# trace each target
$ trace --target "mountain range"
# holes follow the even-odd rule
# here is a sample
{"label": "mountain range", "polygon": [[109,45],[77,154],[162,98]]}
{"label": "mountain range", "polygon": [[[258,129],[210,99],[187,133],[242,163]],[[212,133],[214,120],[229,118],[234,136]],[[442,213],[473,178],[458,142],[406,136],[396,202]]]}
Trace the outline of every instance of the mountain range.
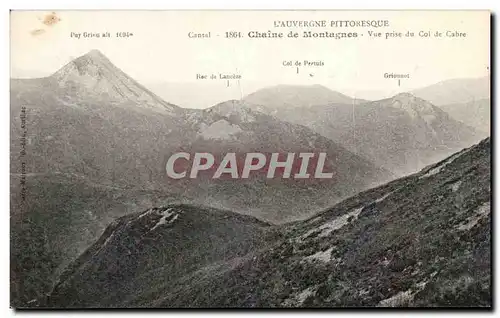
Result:
{"label": "mountain range", "polygon": [[490,79],[489,75],[484,77],[474,78],[465,78],[445,80],[438,83],[414,90],[411,93],[438,106],[462,103],[467,103],[475,100],[486,99],[490,98]]}
{"label": "mountain range", "polygon": [[[333,206],[343,211],[345,204],[365,191],[408,171],[412,171],[471,144],[481,138],[476,130],[455,120],[429,102],[408,94],[401,94],[385,100],[373,102],[354,99],[321,86],[303,87],[276,86],[254,94],[242,100],[230,100],[206,109],[187,109],[165,101],[123,72],[96,49],[67,64],[50,76],[36,79],[11,79],[11,147],[11,296],[14,307],[98,305],[106,307],[151,304],[164,307],[166,303],[150,295],[161,295],[167,285],[179,289],[173,294],[180,295],[207,288],[204,283],[217,288],[214,279],[221,276],[241,285],[245,300],[216,300],[213,304],[265,304],[264,297],[273,293],[266,287],[254,295],[244,288],[256,288],[254,279],[263,279],[262,272],[250,272],[250,281],[242,282],[234,269],[248,262],[250,255],[264,255],[277,258],[273,244],[281,242],[300,224],[308,225],[307,219]],[[258,175],[247,180],[214,180],[206,178],[175,180],[167,179],[164,165],[170,155],[179,151],[192,152],[212,152],[219,159],[224,153],[327,152],[327,165],[335,175],[331,180],[269,180]],[[174,306],[186,306],[178,296],[168,296]],[[475,195],[482,198],[486,190],[481,186]],[[478,169],[463,165],[456,168],[466,171]],[[45,297],[60,280],[46,304]],[[482,165],[478,173],[486,178],[487,172]],[[193,304],[211,301],[201,296]],[[151,283],[158,278],[165,283],[161,286]],[[473,149],[489,146],[488,140]],[[171,248],[180,256],[173,260]],[[429,183],[430,191],[439,187]],[[163,233],[165,227],[174,231]]]}
{"label": "mountain range", "polygon": [[[391,174],[304,127],[283,122],[263,114],[257,114],[242,105],[236,104],[235,112],[248,112],[248,117],[233,116],[220,105],[206,111],[185,109],[164,101],[116,67],[100,51],[92,51],[68,63],[48,78],[11,79],[10,138],[12,232],[11,245],[13,251],[11,265],[13,303],[17,306],[25,304],[45,293],[62,269],[100,235],[107,224],[114,218],[156,204],[179,202],[221,207],[255,215],[274,222],[282,222],[305,217],[350,195],[391,178]],[[265,148],[270,150],[315,149],[329,151],[331,160],[343,160],[334,164],[340,169],[336,178],[346,182],[300,184],[296,183],[268,184],[267,180],[253,179],[248,182],[229,182],[211,183],[201,179],[193,183],[172,182],[166,178],[165,163],[171,153],[190,147],[194,152],[208,147],[215,153],[222,153],[241,145],[243,150]],[[212,133],[219,133],[220,124],[242,130],[230,139],[222,139]],[[266,129],[274,129],[276,135],[272,138],[266,138]],[[254,144],[245,146],[239,143],[251,140]],[[262,122],[248,122],[253,116]],[[23,190],[30,195],[23,197]]]}
{"label": "mountain range", "polygon": [[417,173],[360,193],[308,219],[277,227],[230,212],[183,205],[172,205],[150,209],[120,218],[108,227],[100,239],[68,267],[49,296],[41,301],[41,306],[82,308],[159,307],[167,308],[248,307],[390,307],[407,306],[424,307],[491,306],[490,227],[490,140],[486,139],[477,145],[463,150]]}
{"label": "mountain range", "polygon": [[440,82],[411,92],[416,96],[429,101],[449,114],[453,118],[466,124],[474,128],[484,136],[488,136],[490,132],[490,110],[491,106],[490,93],[490,76],[484,76],[486,77],[474,78],[454,79]]}
{"label": "mountain range", "polygon": [[[302,126],[291,124],[252,110],[244,103],[230,101],[205,110],[185,109],[163,101],[117,68],[100,52],[92,51],[69,63],[50,77],[33,80],[13,80],[11,92],[12,147],[11,151],[12,173],[19,173],[19,141],[21,133],[19,109],[23,104],[27,109],[28,143],[24,160],[28,173],[48,173],[56,171],[77,174],[100,184],[161,191],[177,198],[181,197],[191,202],[213,205],[259,216],[266,212],[265,220],[280,222],[307,216],[312,210],[322,208],[356,192],[391,178],[391,173],[375,166],[369,160],[358,157],[337,144]],[[266,180],[252,180],[249,185],[241,180],[206,183],[199,179],[191,183],[167,179],[164,165],[170,155],[183,149],[194,152],[209,151],[215,153],[259,151],[264,152],[328,152],[331,166],[337,170],[332,184],[297,184],[269,185]],[[238,130],[221,139],[222,130],[229,128]],[[210,187],[223,187],[217,190]]]}
{"label": "mountain range", "polygon": [[[164,172],[159,156],[165,147],[182,141],[168,138],[166,133],[182,122],[178,118],[181,108],[163,101],[115,67],[103,54],[97,51],[93,51],[74,60],[49,77],[34,79],[11,79],[11,135],[10,151],[11,187],[11,247],[13,251],[11,261],[11,293],[14,305],[26,304],[48,291],[60,271],[96,239],[114,218],[152,205],[176,201],[173,196],[159,190],[156,176]],[[22,119],[23,108],[26,116]],[[23,189],[27,195],[23,197]]]}
{"label": "mountain range", "polygon": [[[358,103],[383,99],[393,95],[397,95],[402,90],[394,90],[390,92],[360,90],[355,87],[347,91],[350,93],[335,91],[321,85],[277,85],[264,88],[257,82],[232,83],[228,84],[222,81],[208,82],[195,82],[175,83],[156,81],[148,81],[146,86],[164,99],[189,108],[206,108],[218,103],[222,100],[240,99],[243,94],[254,104],[270,105],[274,108],[282,106],[291,107],[305,107],[338,103],[345,104],[352,104],[352,100]],[[446,80],[419,88],[407,91],[415,96],[426,100],[439,107],[444,105],[468,103],[477,100],[490,98],[490,76],[485,76],[476,78],[459,78]],[[349,96],[370,96],[359,98],[353,98]]]}
{"label": "mountain range", "polygon": [[[424,100],[409,93],[401,93],[390,98],[378,101],[359,103],[337,103],[294,108],[273,107],[277,101],[262,105],[258,105],[256,109],[267,113],[281,120],[303,125],[338,143],[349,150],[400,176],[409,173],[417,171],[425,166],[442,158],[485,137],[484,133],[479,132],[467,125],[454,119],[441,109]],[[258,99],[259,92],[255,92],[252,99]],[[279,100],[279,94],[275,93],[274,97]],[[270,95],[266,90],[263,95]]]}

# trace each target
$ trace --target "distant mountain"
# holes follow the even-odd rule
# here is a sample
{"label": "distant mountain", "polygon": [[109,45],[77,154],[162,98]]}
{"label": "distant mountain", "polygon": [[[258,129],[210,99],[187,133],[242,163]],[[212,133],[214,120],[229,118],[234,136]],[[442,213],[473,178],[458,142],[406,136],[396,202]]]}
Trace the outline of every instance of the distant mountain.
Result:
{"label": "distant mountain", "polygon": [[[184,113],[183,109],[162,100],[129,77],[115,66],[101,53],[95,50],[74,60],[49,77],[37,79],[11,79],[11,173],[20,173],[20,163],[24,162],[28,173],[40,173],[59,172],[80,174],[102,184],[117,184],[139,186],[146,188],[154,188],[163,183],[161,174],[164,170],[161,154],[168,145],[174,147],[183,140],[168,139],[168,133],[183,122],[179,118]],[[21,108],[25,106],[27,131],[26,156],[20,156],[21,145],[20,140],[24,132],[21,126]]]}
{"label": "distant mountain", "polygon": [[302,86],[298,85],[279,85],[262,89],[250,94],[243,99],[250,104],[265,106],[272,111],[280,109],[286,109],[308,107],[316,105],[323,105],[335,103],[349,104],[366,102],[363,100],[355,99],[335,91],[329,89],[321,85]]}
{"label": "distant mountain", "polygon": [[[98,238],[104,228],[112,219],[148,206],[174,202],[191,203],[202,202],[213,206],[242,207],[247,213],[282,221],[307,216],[313,212],[304,213],[298,207],[322,208],[344,197],[390,177],[389,173],[350,153],[305,128],[281,122],[268,116],[249,113],[248,118],[230,116],[221,105],[208,112],[184,109],[164,101],[117,68],[100,51],[91,51],[69,63],[49,77],[33,79],[11,79],[10,132],[10,158],[11,190],[12,304],[22,307],[47,292],[62,268]],[[302,137],[293,133],[287,138],[286,149],[309,149],[309,137],[324,145],[336,155],[328,158],[343,160],[337,166],[342,169],[351,168],[352,179],[347,177],[347,170],[338,175],[339,186],[331,188],[325,184],[302,184],[297,199],[297,206],[287,210],[292,204],[297,186],[280,188],[280,182],[271,183],[261,180],[235,186],[227,182],[206,186],[186,183],[187,188],[179,187],[182,183],[167,182],[165,163],[170,154],[183,148],[201,149],[198,144],[219,152],[231,150],[233,146],[251,150],[252,137],[267,138],[267,128],[278,132],[275,136],[287,136],[291,130],[305,131]],[[246,137],[229,142],[218,139],[225,125],[226,118],[249,133]],[[280,139],[262,144],[271,147],[279,145]],[[256,115],[256,123],[245,122]],[[278,208],[282,201],[288,204]]]}
{"label": "distant mountain", "polygon": [[453,79],[444,81],[423,88],[417,89],[411,92],[414,95],[430,102],[438,106],[450,104],[467,103],[475,100],[486,99],[490,99],[490,76],[478,78]]}
{"label": "distant mountain", "polygon": [[[271,238],[267,234],[270,225],[256,219],[227,211],[186,205],[171,205],[166,207],[149,209],[142,212],[128,215],[118,219],[108,227],[102,237],[92,246],[61,275],[60,282],[53,291],[51,302],[67,306],[90,307],[104,303],[111,304],[132,301],[137,296],[147,298],[155,293],[155,286],[168,286],[174,283],[180,278],[197,273],[211,275],[218,265],[229,261],[237,264],[239,258],[245,258],[249,252],[260,249]],[[88,284],[80,280],[99,271]],[[71,286],[83,286],[75,289]],[[161,293],[153,297],[162,297]]]}
{"label": "distant mountain", "polygon": [[228,81],[219,80],[215,81],[179,82],[181,83],[169,82],[156,82],[152,81],[145,84],[148,88],[162,98],[182,107],[186,108],[205,109],[223,101],[235,99],[240,99],[242,95],[242,89],[247,87],[240,87],[236,82],[232,81],[228,87],[227,82]]}
{"label": "distant mountain", "polygon": [[424,100],[407,93],[402,93],[390,98],[358,105],[346,104],[332,104],[312,107],[307,109],[285,109],[274,112],[274,116],[282,120],[304,125],[341,145],[351,151],[398,175],[414,172],[433,162],[441,159],[462,148],[470,145],[480,140],[485,135],[479,133],[472,128],[453,119],[439,108]]}
{"label": "distant mountain", "polygon": [[[204,110],[184,109],[165,101],[125,74],[98,51],[92,51],[69,63],[49,77],[33,79],[11,79],[10,141],[11,203],[11,286],[12,304],[17,307],[36,306],[50,289],[64,267],[98,238],[112,219],[149,207],[178,203],[177,207],[219,215],[193,228],[200,232],[200,253],[191,251],[192,245],[184,246],[187,254],[180,257],[186,261],[191,257],[191,267],[184,263],[176,263],[173,268],[185,267],[185,271],[166,270],[177,277],[183,276],[200,264],[225,261],[255,248],[263,248],[267,243],[259,238],[269,227],[267,223],[249,217],[217,212],[214,207],[227,208],[278,223],[305,218],[346,197],[392,178],[393,174],[335,142],[303,126],[279,120],[276,112],[271,116],[262,105],[252,105],[247,102],[229,101]],[[223,153],[272,152],[327,152],[327,167],[335,174],[332,180],[268,180],[261,175],[245,180],[212,180],[207,178],[171,180],[166,177],[165,164],[171,154],[181,150],[190,152],[209,151],[217,155],[217,161]],[[149,224],[157,221],[155,230],[166,224],[172,224],[181,216],[165,210],[150,210]],[[429,125],[440,136],[448,136],[436,127],[423,104],[422,108],[417,110],[428,117],[416,116],[421,126]],[[211,242],[234,240],[235,254],[223,249],[211,255]],[[221,215],[232,220],[222,232],[212,232]],[[248,245],[234,237],[239,233],[228,230],[233,226],[238,231],[249,228],[249,233],[240,237],[249,240]],[[399,105],[400,110],[390,112],[413,114],[414,106]],[[118,276],[122,281],[117,285],[125,292],[129,275]],[[445,130],[461,140],[461,125],[458,130]],[[116,250],[122,255],[130,255],[123,246]],[[135,260],[130,258],[124,263],[134,268]],[[212,208],[195,208],[192,204],[204,204]],[[133,244],[144,237],[140,235],[127,243]],[[99,267],[90,267],[88,273],[94,270],[108,271]],[[110,241],[98,241],[106,248]],[[409,130],[418,134],[421,130]],[[386,132],[392,134],[393,127]]]}
{"label": "distant mountain", "polygon": [[[178,151],[191,153],[200,152],[207,152],[215,155],[217,167],[225,153],[233,152],[239,155],[241,168],[245,154],[254,152],[265,153],[269,160],[271,153],[281,153],[280,160],[284,160],[287,153],[295,153],[297,158],[300,152],[314,153],[316,157],[311,160],[311,166],[315,167],[315,161],[319,153],[325,152],[327,160],[324,169],[334,174],[332,179],[281,179],[282,169],[277,169],[278,178],[267,179],[265,174],[254,173],[249,179],[212,179],[213,170],[206,175],[193,179],[168,180],[170,189],[180,195],[194,198],[195,203],[230,209],[262,218],[269,221],[280,223],[307,217],[316,210],[322,209],[356,192],[392,178],[392,173],[374,166],[371,162],[352,153],[341,146],[303,126],[281,121],[273,117],[254,110],[255,106],[243,101],[228,101],[204,110],[193,110],[186,113],[186,121],[189,127],[172,133],[181,135],[187,140]],[[268,171],[269,163],[261,169]]]}
{"label": "distant mountain", "polygon": [[491,106],[491,99],[480,99],[464,103],[443,105],[439,107],[446,112],[452,117],[456,120],[460,121],[474,128],[478,131],[482,133],[486,136],[489,136],[491,127],[490,120],[491,122],[491,114],[490,110]]}
{"label": "distant mountain", "polygon": [[491,272],[491,209],[490,168],[491,142],[487,139],[415,174],[358,194],[306,220],[278,227],[270,227],[249,217],[198,207],[172,205],[148,210],[121,218],[108,227],[102,237],[73,263],[69,266],[48,298],[43,300],[42,306],[57,307],[164,307],[168,308],[243,307],[390,307],[407,306],[492,307]]}

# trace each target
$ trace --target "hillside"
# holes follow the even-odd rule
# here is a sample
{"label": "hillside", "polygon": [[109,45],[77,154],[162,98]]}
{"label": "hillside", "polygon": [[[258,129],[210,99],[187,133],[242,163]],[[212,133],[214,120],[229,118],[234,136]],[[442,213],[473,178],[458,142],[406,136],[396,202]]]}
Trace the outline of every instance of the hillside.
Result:
{"label": "hillside", "polygon": [[[20,173],[23,161],[27,173],[51,173],[56,172],[76,174],[103,185],[162,191],[167,195],[184,198],[184,203],[198,203],[220,208],[230,209],[260,217],[273,222],[282,222],[307,217],[303,212],[312,213],[356,192],[391,178],[391,174],[304,127],[284,122],[248,108],[248,117],[239,118],[238,108],[244,109],[249,107],[226,108],[235,101],[225,102],[205,110],[184,109],[163,101],[116,67],[99,51],[94,50],[68,63],[50,77],[30,80],[11,80],[11,173]],[[327,187],[322,184],[290,186],[264,180],[234,183],[212,183],[197,179],[195,183],[173,182],[166,176],[165,165],[170,155],[183,149],[193,151],[210,151],[219,155],[236,150],[241,153],[252,151],[269,153],[274,152],[325,151],[329,152],[330,165],[336,168],[335,187]],[[27,134],[26,155],[20,156],[22,134],[21,121],[22,107],[25,107]],[[236,137],[220,138],[219,134],[229,127],[241,130]]]}
{"label": "hillside", "polygon": [[25,198],[21,197],[20,175],[11,175],[10,204],[10,244],[11,304],[16,307],[23,307],[49,292],[64,268],[102,235],[105,228],[116,218],[148,207],[177,201],[175,197],[169,196],[159,191],[141,190],[95,183],[82,176],[58,173],[51,174],[33,174],[27,175],[25,188],[27,194]]}
{"label": "hillside", "polygon": [[[192,198],[197,203],[231,210],[255,216],[274,223],[280,223],[305,218],[317,211],[325,208],[348,196],[391,179],[391,173],[374,165],[368,160],[356,155],[334,142],[303,126],[281,121],[276,118],[254,110],[255,106],[243,101],[228,101],[204,110],[194,111],[186,115],[187,125],[181,130],[171,133],[182,135],[186,141],[178,151],[192,153],[209,152],[216,157],[214,166],[218,166],[226,153],[235,153],[239,159],[241,169],[245,154],[255,152],[266,154],[270,158],[270,153],[279,153],[283,162],[287,153],[295,153],[297,157],[300,152],[314,153],[316,157],[322,152],[326,153],[325,169],[333,174],[332,179],[282,179],[282,169],[277,169],[276,178],[269,179],[261,173],[254,173],[247,179],[212,179],[213,170],[194,179],[167,180],[170,189],[176,193]],[[269,165],[268,161],[262,171],[268,170]],[[310,165],[314,165],[317,159],[313,158]]]}
{"label": "hillside", "polygon": [[491,128],[491,99],[481,99],[463,103],[442,105],[440,108],[447,113],[456,120],[460,121],[474,128],[479,132],[484,134],[484,136],[489,136]]}
{"label": "hillside", "polygon": [[307,126],[316,132],[336,142],[345,148],[400,176],[418,171],[424,167],[480,140],[485,135],[454,119],[439,108],[424,100],[407,93],[401,93],[390,98],[378,101],[368,102],[360,105],[338,104],[315,106],[308,109],[290,109],[277,111],[274,116],[283,120]]}
{"label": "hillside", "polygon": [[[279,227],[270,228],[250,218],[239,221],[241,217],[228,212],[223,218],[230,226],[221,225],[221,217],[216,217],[203,208],[172,206],[149,210],[122,218],[107,228],[105,234],[75,262],[67,270],[45,304],[50,307],[253,307],[290,307],[417,306],[488,307],[492,306],[491,291],[490,155],[491,149],[490,139],[486,139],[477,145],[463,150],[415,174],[358,194],[308,219]],[[228,244],[243,244],[243,248],[228,248]],[[193,265],[202,249],[207,256],[198,258]],[[230,227],[234,236],[224,234]],[[264,227],[269,234],[262,240]],[[209,246],[214,237],[221,240]]]}
{"label": "hillside", "polygon": [[490,79],[489,75],[484,77],[476,78],[464,78],[447,80],[412,91],[411,93],[438,106],[444,105],[470,102],[474,100],[486,99],[490,99]]}
{"label": "hillside", "polygon": [[[183,123],[178,119],[183,113],[182,109],[161,100],[114,66],[99,51],[92,51],[71,62],[49,77],[37,79],[12,79],[10,95],[11,99],[11,173],[20,173],[20,163],[25,162],[27,173],[51,173],[56,172],[80,174],[89,178],[95,182],[111,185],[133,185],[151,189],[158,188],[162,181],[164,168],[161,157],[168,145],[176,146],[183,141],[170,139],[168,133]],[[26,114],[26,155],[20,156],[21,144],[20,140],[24,132],[21,123],[21,117],[23,106]]]}
{"label": "hillside", "polygon": [[[34,79],[11,79],[10,131],[11,213],[11,295],[13,305],[22,306],[48,292],[61,270],[99,237],[106,226],[115,218],[139,209],[177,199],[162,189],[164,168],[161,155],[167,145],[175,146],[178,141],[167,138],[168,132],[181,123],[177,118],[183,111],[178,107],[162,101],[124,73],[98,51],[92,51],[69,63],[49,77]],[[26,178],[25,186],[21,185],[23,171]],[[23,129],[22,114],[26,115]],[[26,195],[22,198],[23,189]]]}
{"label": "hillside", "polygon": [[[306,129],[281,122],[268,116],[248,112],[248,118],[227,107],[231,102],[203,111],[184,109],[162,100],[110,62],[101,52],[94,50],[75,59],[48,77],[33,79],[11,79],[10,130],[11,220],[11,295],[14,306],[25,306],[47,293],[64,267],[98,239],[104,229],[113,219],[141,209],[166,203],[205,204],[213,207],[228,208],[277,222],[306,218],[316,210],[328,206],[353,193],[389,178],[390,174]],[[321,183],[313,184],[286,185],[259,180],[212,183],[200,179],[201,183],[168,182],[164,166],[170,154],[188,146],[193,150],[210,149],[215,153],[224,153],[236,148],[245,151],[260,146],[269,147],[268,151],[311,149],[310,142],[317,139],[317,147],[324,145],[339,155],[341,168],[350,167],[353,178],[342,175],[345,185],[332,188]],[[228,121],[245,131],[244,138],[232,140],[217,139],[221,128],[213,123],[224,124]],[[274,130],[277,134],[267,141],[266,129]],[[264,139],[255,144],[253,137]],[[256,115],[257,122],[247,122]],[[20,185],[25,176],[26,186]]]}

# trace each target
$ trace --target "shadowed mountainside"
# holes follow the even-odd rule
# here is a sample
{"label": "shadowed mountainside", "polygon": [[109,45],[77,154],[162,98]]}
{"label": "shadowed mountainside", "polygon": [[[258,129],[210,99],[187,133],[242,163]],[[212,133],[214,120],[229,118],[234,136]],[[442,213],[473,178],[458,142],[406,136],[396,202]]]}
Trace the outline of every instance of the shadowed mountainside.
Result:
{"label": "shadowed mountainside", "polygon": [[[207,209],[182,206],[169,206],[134,214],[120,219],[108,228],[103,236],[67,269],[45,305],[68,307],[264,307],[437,306],[491,306],[490,194],[490,140],[486,139],[477,145],[463,150],[415,174],[358,194],[306,220],[278,227],[267,227],[251,218],[229,213],[223,214],[225,222],[221,223],[220,211],[215,215]],[[209,255],[195,262],[201,266],[192,267],[192,261],[201,251]],[[209,238],[221,238],[222,242],[208,247]],[[235,232],[235,237],[227,238],[228,223]],[[245,247],[226,250],[227,244]],[[268,233],[265,240],[258,239],[264,232]]]}
{"label": "shadowed mountainside", "polygon": [[307,126],[316,132],[332,140],[354,153],[399,176],[415,172],[436,161],[440,160],[464,147],[470,146],[487,136],[467,125],[454,119],[439,108],[424,100],[408,93],[402,93],[392,97],[382,100],[364,103],[359,105],[347,104],[334,104],[320,105],[307,108],[285,109],[276,109],[270,108],[265,105],[256,107],[262,111],[282,120]]}

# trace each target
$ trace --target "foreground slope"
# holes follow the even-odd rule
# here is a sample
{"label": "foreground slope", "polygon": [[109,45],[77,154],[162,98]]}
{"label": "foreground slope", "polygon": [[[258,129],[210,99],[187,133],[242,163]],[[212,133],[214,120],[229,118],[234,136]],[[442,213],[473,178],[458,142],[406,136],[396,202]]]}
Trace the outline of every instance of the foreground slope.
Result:
{"label": "foreground slope", "polygon": [[[378,306],[491,306],[490,194],[490,140],[486,139],[479,144],[464,150],[415,174],[358,194],[307,220],[269,229],[267,242],[256,243],[241,226],[230,225],[235,232],[233,237],[220,235],[220,219],[207,218],[204,208],[188,214],[179,206],[151,210],[120,219],[107,229],[103,237],[70,267],[48,300],[47,306],[94,306],[115,307],[138,306],[173,307],[201,307]],[[191,252],[198,256],[202,237],[219,238],[218,244],[202,245],[204,252],[218,257],[190,257]],[[262,227],[247,218],[245,228],[260,236]],[[229,244],[249,244],[232,250],[223,258],[218,251]],[[186,216],[190,222],[204,222],[206,231],[199,232],[199,226],[186,227]],[[189,272],[181,270],[171,272],[176,268],[192,268]],[[229,221],[240,217],[228,214]]]}
{"label": "foreground slope", "polygon": [[161,294],[162,288],[168,288],[184,277],[197,273],[210,275],[212,267],[217,268],[217,264],[228,261],[233,262],[264,245],[269,225],[254,218],[216,209],[203,208],[186,205],[171,205],[167,207],[154,208],[120,218],[108,227],[101,238],[92,246],[63,273],[61,280],[52,293],[48,306],[115,306],[119,304],[125,305],[139,296],[156,297],[156,288]]}

